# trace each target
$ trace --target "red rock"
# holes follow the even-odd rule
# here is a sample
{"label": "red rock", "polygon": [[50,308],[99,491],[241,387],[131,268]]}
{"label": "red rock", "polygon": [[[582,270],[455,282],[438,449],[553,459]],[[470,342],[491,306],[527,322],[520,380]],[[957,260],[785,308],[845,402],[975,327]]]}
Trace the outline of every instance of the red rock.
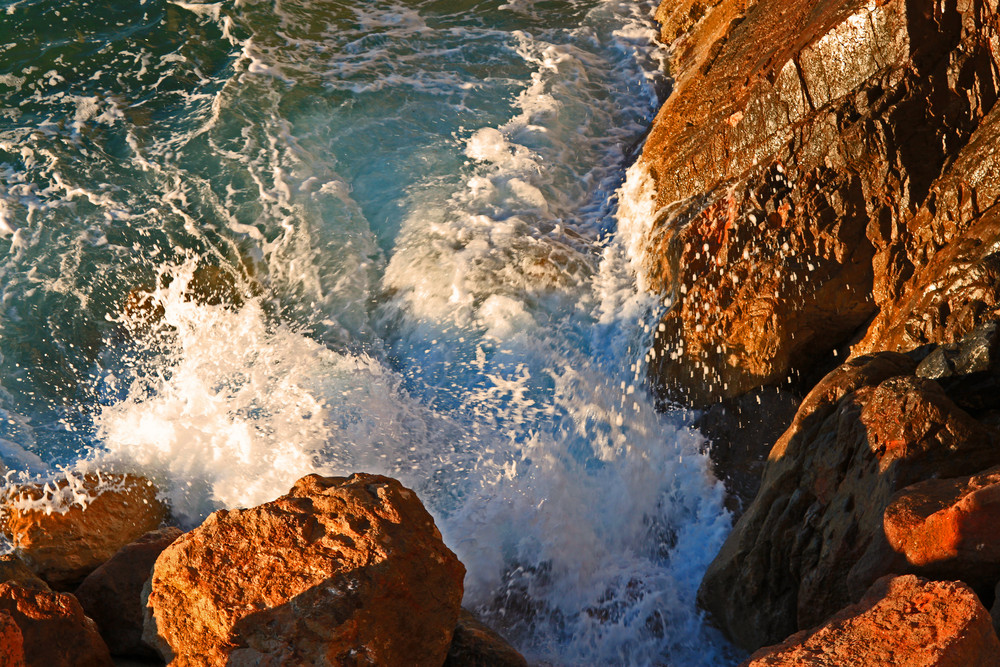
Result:
{"label": "red rock", "polygon": [[23,638],[23,648],[26,664],[30,667],[109,667],[113,665],[110,655],[96,628],[96,624],[86,616],[74,596],[70,594],[28,588],[15,583],[2,583],[0,587],[0,610],[9,614],[19,628]]}
{"label": "red rock", "polygon": [[33,588],[40,590],[50,590],[47,583],[34,574],[20,558],[13,554],[0,555],[0,583],[16,583],[24,587]]}
{"label": "red rock", "polygon": [[845,609],[820,627],[794,635],[781,644],[757,651],[742,667],[756,667],[797,665],[803,667],[870,667],[878,665],[902,667],[997,667],[1000,663],[1000,644],[988,613],[971,589],[961,582],[928,581],[911,575],[896,577],[885,577],[874,584],[861,602]]}
{"label": "red rock", "polygon": [[482,623],[469,611],[462,608],[444,667],[528,667],[524,657],[496,632]]}
{"label": "red rock", "polygon": [[202,525],[177,539],[157,558],[149,590],[144,638],[176,667],[191,665],[323,664],[442,665],[459,615],[464,567],[443,543],[435,525],[415,494],[394,480],[376,475],[358,474],[348,478],[308,476],[298,481],[287,495],[255,508],[214,512]]}
{"label": "red rock", "polygon": [[0,667],[25,667],[23,637],[19,628],[11,615],[5,611],[0,611]]}
{"label": "red rock", "polygon": [[973,584],[991,585],[1000,578],[1000,534],[996,531],[1000,523],[1000,467],[973,476],[954,479],[932,479],[909,486],[894,496],[884,514],[884,530],[890,545],[922,573],[943,573]]}
{"label": "red rock", "polygon": [[[7,517],[5,528],[18,553],[31,569],[56,588],[67,588],[79,582],[122,547],[159,526],[167,517],[167,507],[156,498],[156,488],[147,479],[128,475],[91,475],[81,478],[68,478],[47,486],[31,485],[16,487],[7,493],[4,504]],[[44,496],[52,496],[54,486],[57,499],[47,505],[55,509],[49,513],[33,504]]]}
{"label": "red rock", "polygon": [[143,620],[142,590],[152,573],[153,566],[160,553],[183,533],[177,528],[169,527],[146,534],[137,541],[123,547],[113,556],[89,575],[74,593],[87,615],[97,623],[98,628],[112,655],[157,656],[156,652],[142,641]]}
{"label": "red rock", "polygon": [[771,450],[759,493],[738,522],[705,576],[699,593],[700,602],[734,641],[749,650],[776,642],[798,630],[815,626],[839,609],[859,599],[875,579],[909,565],[890,548],[883,531],[883,512],[898,491],[937,475],[947,478],[967,475],[1000,463],[996,432],[979,423],[951,402],[935,382],[908,375],[916,364],[902,355],[886,353],[875,357],[855,359],[829,375],[806,397],[791,426]]}
{"label": "red rock", "polygon": [[657,116],[635,172],[647,176],[652,189],[647,207],[642,282],[671,299],[648,369],[657,387],[701,405],[776,383],[830,361],[830,351],[848,345],[877,314],[875,326],[856,351],[904,350],[926,342],[948,342],[995,313],[1000,302],[1000,267],[991,249],[1000,232],[995,205],[1000,199],[997,92],[1000,88],[997,9],[995,3],[916,3],[903,0],[682,0],[660,3],[663,37],[672,43],[671,69],[676,86]]}

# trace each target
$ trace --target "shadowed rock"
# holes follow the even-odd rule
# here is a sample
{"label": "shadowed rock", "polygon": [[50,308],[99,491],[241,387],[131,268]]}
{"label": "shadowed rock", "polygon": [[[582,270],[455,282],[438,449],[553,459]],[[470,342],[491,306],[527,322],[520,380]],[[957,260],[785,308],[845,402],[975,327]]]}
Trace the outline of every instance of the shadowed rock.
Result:
{"label": "shadowed rock", "polygon": [[178,528],[169,527],[148,533],[137,540],[123,547],[87,577],[74,593],[85,611],[95,622],[112,655],[157,657],[157,653],[142,641],[143,619],[142,592],[144,586],[151,576],[154,563],[161,552],[182,534]]}

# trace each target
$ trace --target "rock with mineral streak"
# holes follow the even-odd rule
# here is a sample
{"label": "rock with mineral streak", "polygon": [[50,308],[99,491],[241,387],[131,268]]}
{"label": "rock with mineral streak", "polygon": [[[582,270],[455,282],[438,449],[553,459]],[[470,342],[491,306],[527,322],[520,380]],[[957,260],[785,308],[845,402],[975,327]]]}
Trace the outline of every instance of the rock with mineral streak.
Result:
{"label": "rock with mineral streak", "polygon": [[465,568],[443,543],[434,522],[414,493],[391,478],[359,473],[350,478],[310,476],[300,479],[287,495],[254,508],[214,512],[202,525],[179,538],[158,557],[148,591],[144,639],[174,666],[287,664],[330,665],[346,664],[440,666],[445,660],[459,614]]}
{"label": "rock with mineral streak", "polygon": [[22,636],[25,663],[30,666],[61,667],[109,667],[113,665],[109,652],[99,634],[95,623],[85,615],[74,595],[26,587],[15,583],[2,583],[0,587],[0,611],[8,614],[16,624]]}
{"label": "rock with mineral streak", "polygon": [[137,540],[123,547],[87,577],[74,593],[85,611],[97,624],[100,632],[113,655],[146,656],[157,656],[156,652],[142,641],[143,615],[141,596],[144,586],[151,576],[154,563],[161,552],[183,533],[177,528],[169,527],[148,533]]}
{"label": "rock with mineral streak", "polygon": [[168,515],[167,507],[157,499],[157,490],[148,479],[129,475],[107,474],[103,475],[89,474],[83,477],[69,476],[55,483],[23,485],[9,490],[4,500],[5,528],[18,554],[33,571],[57,589],[72,587],[109,558],[120,548],[161,525]]}
{"label": "rock with mineral streak", "polygon": [[967,476],[1000,463],[997,433],[969,416],[946,397],[936,382],[912,375],[916,363],[904,355],[885,353],[851,361],[830,374],[805,398],[790,427],[770,451],[760,491],[736,525],[703,579],[698,599],[733,640],[750,651],[778,641],[799,630],[815,626],[841,608],[859,599],[875,579],[892,572],[907,571],[912,566],[887,543],[882,516],[897,492],[926,479]]}
{"label": "rock with mineral streak", "polygon": [[779,645],[761,649],[740,667],[759,667],[796,665],[803,667],[869,667],[877,665],[891,665],[895,667],[997,667],[1000,663],[1000,644],[988,613],[971,589],[961,582],[930,581],[911,575],[881,578],[870,589],[862,601],[843,610],[820,627],[795,634]]}

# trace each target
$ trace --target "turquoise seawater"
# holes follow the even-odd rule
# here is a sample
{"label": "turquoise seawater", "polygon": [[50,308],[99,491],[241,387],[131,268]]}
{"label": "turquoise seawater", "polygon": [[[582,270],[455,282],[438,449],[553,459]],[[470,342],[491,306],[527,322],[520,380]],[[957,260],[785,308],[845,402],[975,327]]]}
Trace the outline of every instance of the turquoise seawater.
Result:
{"label": "turquoise seawater", "polygon": [[620,0],[227,1],[219,2],[3,0],[0,10],[0,454],[14,478],[96,466],[132,470],[155,479],[180,521],[192,526],[216,508],[260,503],[280,495],[302,474],[390,473],[418,491],[468,571],[465,601],[510,638],[531,661],[547,664],[717,665],[730,659],[695,607],[697,582],[730,526],[699,435],[686,427],[687,414],[655,412],[642,380],[659,300],[636,286],[634,247],[642,222],[618,213],[621,200],[642,211],[643,183],[625,176],[665,88],[649,3]]}

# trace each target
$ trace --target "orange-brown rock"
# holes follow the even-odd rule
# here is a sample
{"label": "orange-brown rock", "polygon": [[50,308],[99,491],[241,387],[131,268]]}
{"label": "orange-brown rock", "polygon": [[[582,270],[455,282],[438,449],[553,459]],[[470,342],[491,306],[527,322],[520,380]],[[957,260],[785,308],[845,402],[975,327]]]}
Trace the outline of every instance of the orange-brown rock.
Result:
{"label": "orange-brown rock", "polygon": [[932,479],[909,486],[896,494],[885,511],[883,520],[885,533],[891,547],[922,573],[960,578],[970,584],[992,586],[1000,576],[1000,466],[972,476],[953,479]]}
{"label": "orange-brown rock", "polygon": [[742,667],[757,667],[797,665],[803,667],[870,667],[878,665],[902,667],[997,667],[1000,663],[1000,641],[993,629],[989,614],[971,589],[961,582],[929,581],[911,575],[882,578],[874,584],[861,602],[843,610],[820,627],[793,635],[781,644],[757,651]]}
{"label": "orange-brown rock", "polygon": [[935,382],[912,375],[916,362],[901,354],[887,353],[853,360],[832,372],[805,398],[792,424],[770,452],[759,494],[744,513],[705,575],[698,597],[726,633],[747,650],[774,643],[796,631],[815,626],[837,610],[858,599],[876,578],[908,566],[905,560],[891,549],[883,531],[883,514],[896,492],[931,477],[960,477],[1000,463],[1000,447],[997,432],[979,423],[949,400]]}
{"label": "orange-brown rock", "polygon": [[80,478],[71,476],[46,485],[30,485],[15,487],[6,494],[3,510],[6,515],[5,529],[21,558],[40,576],[56,588],[66,588],[76,584],[110,557],[120,548],[159,526],[167,518],[167,507],[156,498],[157,489],[147,479],[128,475],[89,475]]}
{"label": "orange-brown rock", "polygon": [[82,582],[75,594],[87,615],[96,622],[101,635],[113,655],[138,656],[157,656],[156,652],[142,641],[144,615],[141,598],[144,585],[150,579],[155,561],[161,552],[183,533],[177,528],[169,527],[145,534],[136,541],[123,547]]}
{"label": "orange-brown rock", "polygon": [[862,334],[873,315],[880,317],[859,350],[908,349],[915,342],[941,342],[962,334],[996,306],[998,282],[989,245],[1000,225],[995,223],[997,148],[994,107],[1000,82],[996,3],[923,3],[897,0],[682,0],[661,3],[664,37],[672,42],[675,89],[658,114],[633,177],[645,175],[652,198],[637,208],[645,211],[644,282],[671,300],[648,367],[655,385],[700,405],[784,381],[818,365],[833,365],[829,355]]}
{"label": "orange-brown rock", "polygon": [[25,587],[15,583],[1,583],[0,588],[0,612],[8,613],[18,627],[22,636],[25,662],[29,667],[109,667],[113,665],[110,655],[96,628],[96,624],[86,616],[74,595]]}
{"label": "orange-brown rock", "polygon": [[37,576],[20,558],[13,554],[5,554],[0,557],[0,583],[16,583],[24,587],[42,590],[50,590],[48,584]]}
{"label": "orange-brown rock", "polygon": [[309,476],[300,479],[286,496],[254,508],[214,512],[202,525],[177,539],[157,559],[149,589],[144,639],[175,666],[208,665],[306,664],[311,665],[369,664],[382,665],[441,665],[445,660],[459,614],[464,568],[442,541],[432,519],[414,493],[390,478],[358,473],[348,478]]}
{"label": "orange-brown rock", "polygon": [[25,667],[23,639],[22,633],[11,615],[5,611],[0,611],[0,667]]}
{"label": "orange-brown rock", "polygon": [[527,667],[527,663],[523,656],[496,632],[481,622],[469,611],[462,608],[445,663],[443,667]]}

